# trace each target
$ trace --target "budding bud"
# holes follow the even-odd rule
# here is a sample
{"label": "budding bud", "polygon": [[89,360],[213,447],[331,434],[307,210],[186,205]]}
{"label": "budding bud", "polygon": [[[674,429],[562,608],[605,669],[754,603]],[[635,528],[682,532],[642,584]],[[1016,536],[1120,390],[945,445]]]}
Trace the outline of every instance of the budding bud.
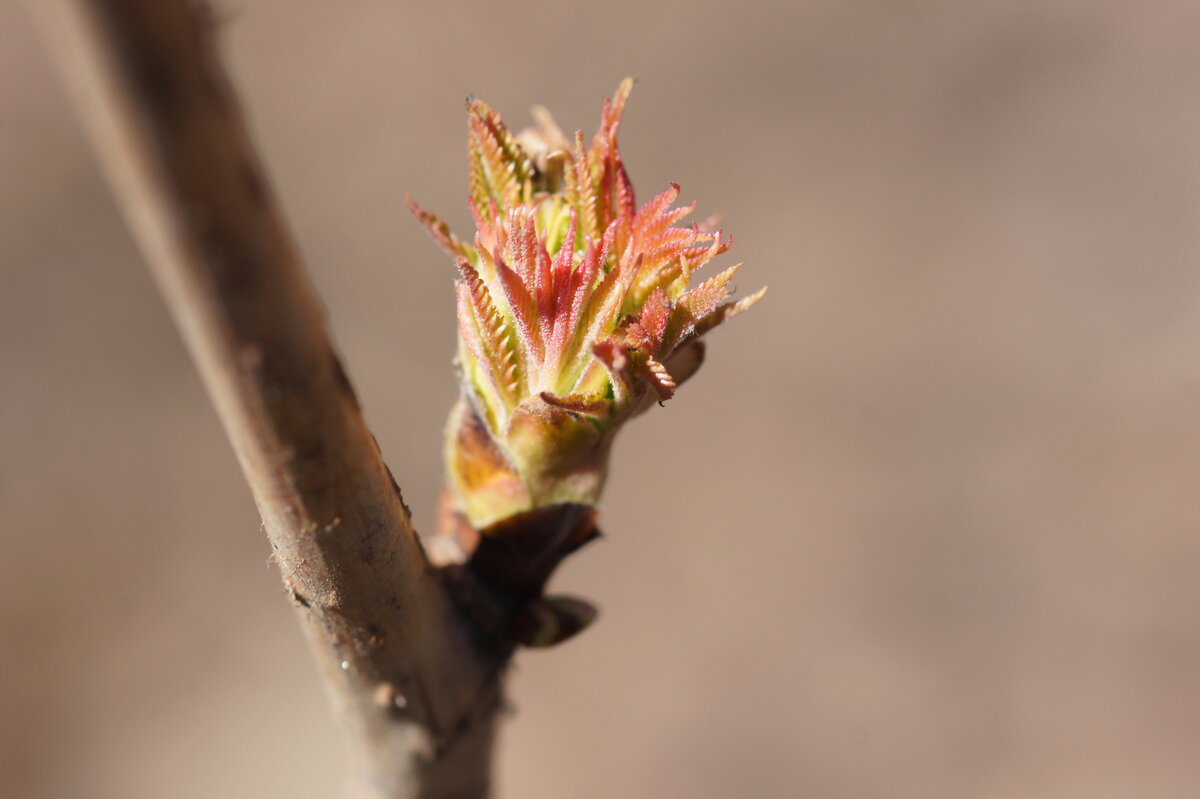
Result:
{"label": "budding bud", "polygon": [[692,287],[692,274],[729,248],[732,238],[696,225],[676,226],[695,206],[672,208],[681,190],[674,184],[638,208],[617,144],[617,131],[633,81],[627,79],[604,106],[600,129],[587,147],[581,131],[569,142],[545,110],[535,110],[538,126],[513,136],[494,110],[477,100],[469,100],[470,207],[478,228],[471,242],[458,239],[444,222],[409,201],[413,212],[458,264],[458,367],[462,395],[451,414],[446,435],[446,459],[453,505],[475,529],[483,529],[530,510],[563,503],[594,505],[604,484],[613,437],[624,422],[656,401],[665,402],[699,366],[703,350],[698,337],[759,301],[765,289],[737,302],[726,301],[738,264]]}

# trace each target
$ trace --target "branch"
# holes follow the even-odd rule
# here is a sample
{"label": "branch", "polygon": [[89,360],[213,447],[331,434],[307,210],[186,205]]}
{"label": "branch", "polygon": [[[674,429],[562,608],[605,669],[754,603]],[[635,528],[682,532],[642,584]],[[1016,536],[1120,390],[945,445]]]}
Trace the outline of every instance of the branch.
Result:
{"label": "branch", "polygon": [[424,553],[331,343],[323,311],[273,196],[214,45],[210,11],[205,3],[185,0],[31,0],[115,192],[220,416],[256,501],[284,580],[298,610],[337,712],[349,734],[353,794],[365,797],[465,797],[486,795],[494,711],[499,701],[497,657],[480,652]]}

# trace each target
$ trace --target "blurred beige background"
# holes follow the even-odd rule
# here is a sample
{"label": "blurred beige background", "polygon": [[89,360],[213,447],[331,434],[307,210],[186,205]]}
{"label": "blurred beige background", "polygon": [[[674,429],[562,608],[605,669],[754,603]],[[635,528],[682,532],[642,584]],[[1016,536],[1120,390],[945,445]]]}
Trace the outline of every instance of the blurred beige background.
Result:
{"label": "blurred beige background", "polygon": [[[226,0],[221,5],[232,67],[374,428],[420,524],[428,529],[439,481],[439,428],[452,397],[452,268],[402,207],[403,191],[465,228],[464,95],[477,93],[521,126],[533,101],[553,108],[564,127],[594,129],[601,101],[627,72],[639,77],[621,138],[641,198],[675,180],[734,233],[744,292],[769,282],[767,302],[714,337],[708,365],[678,397],[626,431],[603,512],[607,539],[569,563],[555,585],[596,599],[604,613],[596,628],[557,651],[522,653],[512,686],[516,714],[502,741],[502,796],[528,798],[1188,798],[1200,796],[1200,197],[1200,5],[1189,2],[835,0],[801,3],[419,3]],[[0,3],[0,638],[0,796],[28,799],[335,796],[340,770],[336,734],[236,464],[23,11]]]}

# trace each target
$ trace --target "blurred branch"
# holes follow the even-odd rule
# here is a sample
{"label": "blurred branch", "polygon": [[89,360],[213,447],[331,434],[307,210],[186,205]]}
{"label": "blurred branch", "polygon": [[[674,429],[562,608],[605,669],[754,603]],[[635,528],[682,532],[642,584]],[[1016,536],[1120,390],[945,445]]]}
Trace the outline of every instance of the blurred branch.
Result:
{"label": "blurred branch", "polygon": [[349,734],[353,794],[364,797],[469,797],[486,795],[493,722],[499,699],[497,658],[480,652],[422,550],[397,487],[387,469],[332,345],[321,307],[274,199],[215,47],[209,7],[185,0],[30,0],[129,223],[148,261],[225,427],[257,503],[284,580],[298,610],[335,707]]}

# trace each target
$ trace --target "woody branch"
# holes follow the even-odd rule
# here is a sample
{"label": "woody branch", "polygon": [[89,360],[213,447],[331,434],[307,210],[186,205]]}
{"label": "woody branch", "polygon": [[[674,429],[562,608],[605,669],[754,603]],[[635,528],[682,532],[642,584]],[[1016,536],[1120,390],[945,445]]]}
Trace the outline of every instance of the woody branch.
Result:
{"label": "woody branch", "polygon": [[480,652],[424,553],[333,347],[322,309],[275,200],[217,52],[209,7],[193,0],[30,0],[121,207],[144,253],[235,450],[349,744],[352,796],[376,799],[407,797],[473,797],[487,794],[492,729],[499,692],[496,658]]}

